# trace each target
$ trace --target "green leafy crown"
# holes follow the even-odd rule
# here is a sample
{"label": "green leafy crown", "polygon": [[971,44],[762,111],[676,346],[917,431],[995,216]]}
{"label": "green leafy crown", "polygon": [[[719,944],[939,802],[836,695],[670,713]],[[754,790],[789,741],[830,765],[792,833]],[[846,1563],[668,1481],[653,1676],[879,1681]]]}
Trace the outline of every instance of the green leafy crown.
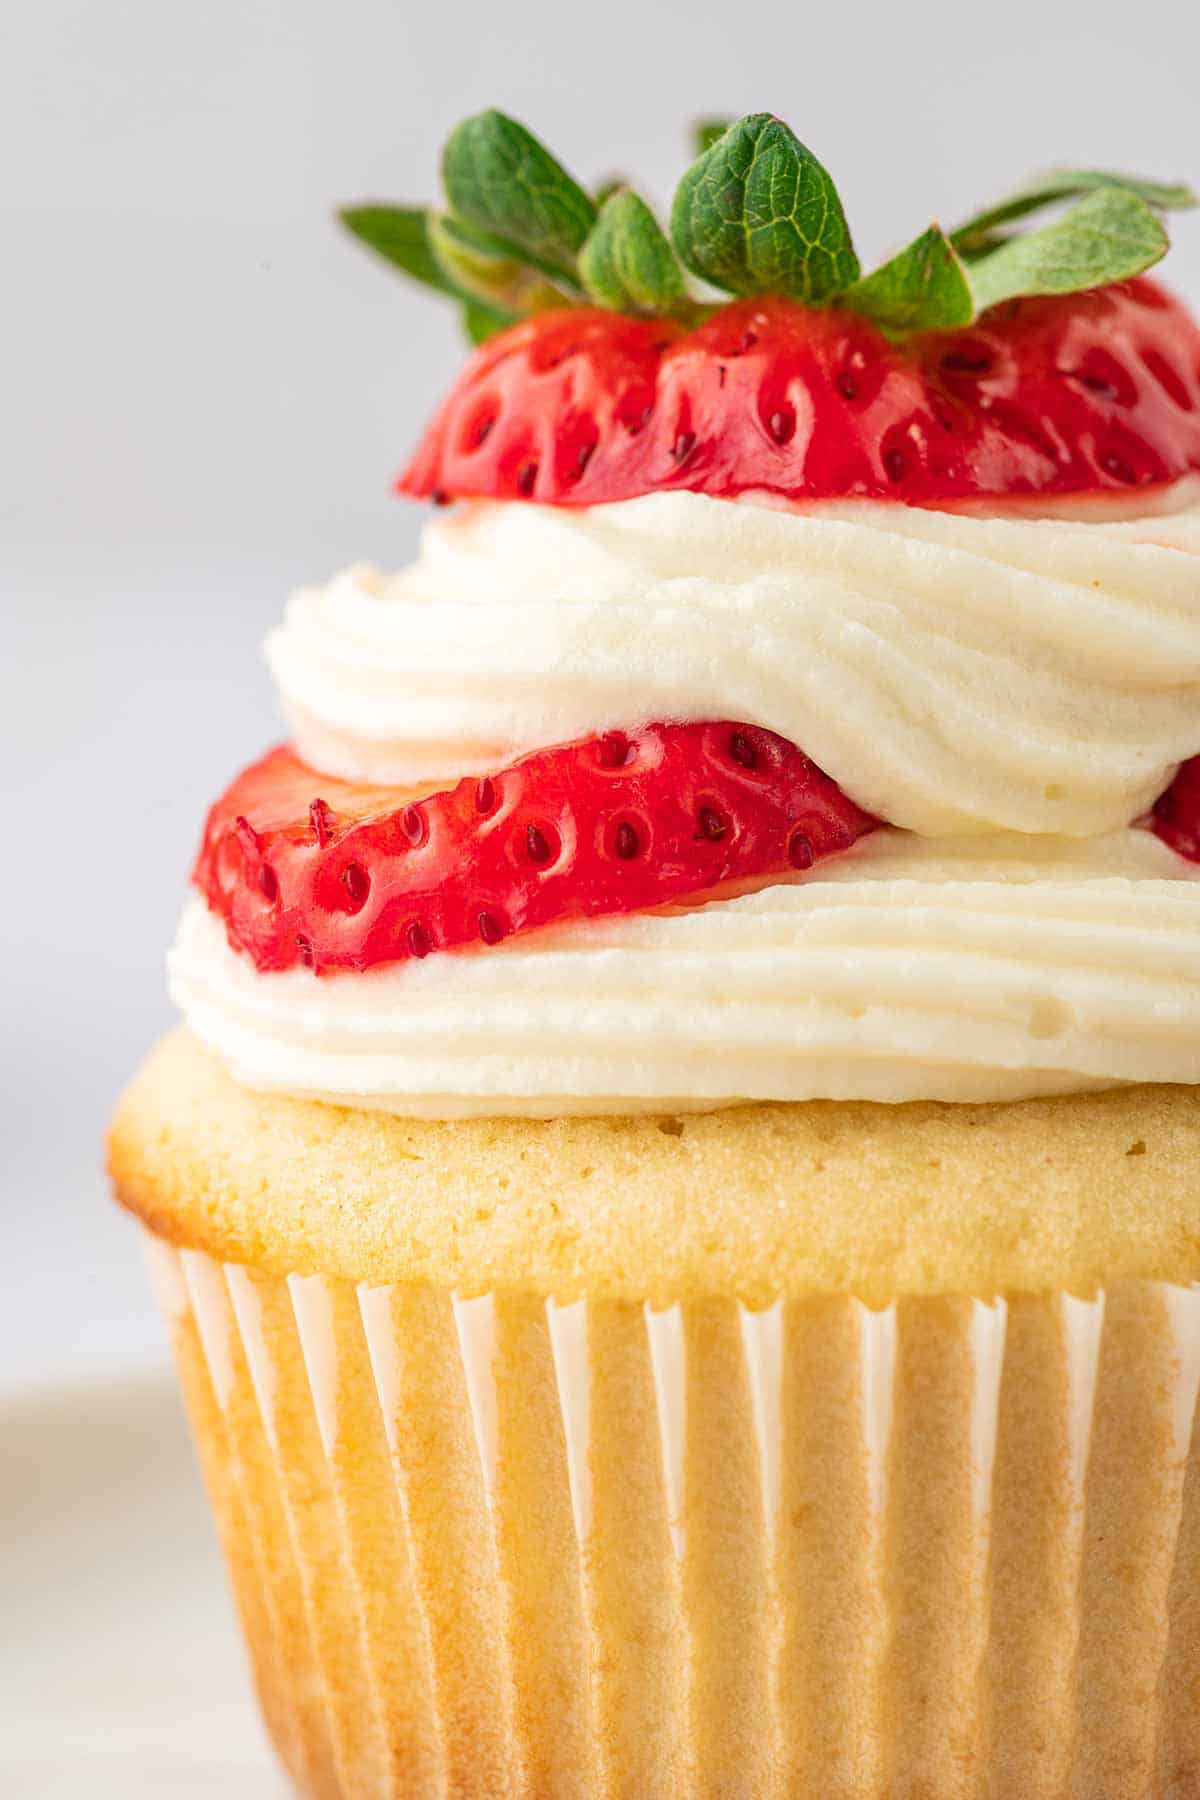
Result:
{"label": "green leafy crown", "polygon": [[[1127,279],[1157,263],[1169,246],[1161,212],[1197,204],[1190,188],[1095,170],[1064,169],[1037,179],[948,232],[935,223],[868,275],[862,273],[841,201],[829,173],[783,121],[769,114],[699,122],[694,131],[696,159],[678,184],[667,234],[646,202],[625,181],[612,181],[588,193],[523,125],[494,109],[461,122],[448,140],[441,161],[446,210],[378,204],[348,206],[339,214],[350,231],[393,265],[460,304],[468,334],[477,343],[532,312],[572,304],[591,304],[621,312],[697,319],[723,295],[783,294],[813,307],[835,302],[865,315],[890,334],[963,327],[1005,299],[1082,291]],[[1058,215],[1029,229],[1029,221],[1053,206]]]}

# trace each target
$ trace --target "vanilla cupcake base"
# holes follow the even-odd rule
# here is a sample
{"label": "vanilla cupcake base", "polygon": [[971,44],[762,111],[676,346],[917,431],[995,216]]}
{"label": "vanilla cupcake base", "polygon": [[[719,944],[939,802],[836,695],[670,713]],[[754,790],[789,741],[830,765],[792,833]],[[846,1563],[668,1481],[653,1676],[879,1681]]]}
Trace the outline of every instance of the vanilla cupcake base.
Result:
{"label": "vanilla cupcake base", "polygon": [[1192,1794],[1200,1777],[1200,1455],[1189,1450],[1200,1370],[1200,1291],[1135,1280],[1094,1298],[914,1299],[876,1313],[844,1298],[790,1302],[756,1315],[727,1300],[692,1302],[660,1313],[626,1302],[555,1306],[515,1293],[462,1301],[432,1288],[268,1276],[149,1240],[270,1730],[300,1791],[319,1797],[580,1796],[959,1800],[1112,1800]]}
{"label": "vanilla cupcake base", "polygon": [[760,1309],[781,1297],[851,1294],[875,1306],[914,1294],[1091,1291],[1125,1277],[1200,1280],[1200,1086],[1153,1085],[1003,1104],[824,1102],[749,1105],[699,1115],[419,1121],[251,1091],[233,1080],[218,1057],[182,1028],[160,1042],[120,1102],[108,1146],[118,1199],[167,1240],[278,1274],[320,1273],[366,1283],[423,1282],[466,1294],[517,1288],[558,1298],[647,1300],[657,1306],[721,1293]]}
{"label": "vanilla cupcake base", "polygon": [[1142,1089],[991,1107],[764,1106],[693,1120],[408,1122],[245,1093],[184,1033],[162,1045],[121,1105],[110,1144],[119,1197],[142,1217],[271,1733],[300,1793],[338,1800],[1186,1800],[1200,1791],[1200,1443],[1194,1439],[1200,1338],[1200,1090]]}

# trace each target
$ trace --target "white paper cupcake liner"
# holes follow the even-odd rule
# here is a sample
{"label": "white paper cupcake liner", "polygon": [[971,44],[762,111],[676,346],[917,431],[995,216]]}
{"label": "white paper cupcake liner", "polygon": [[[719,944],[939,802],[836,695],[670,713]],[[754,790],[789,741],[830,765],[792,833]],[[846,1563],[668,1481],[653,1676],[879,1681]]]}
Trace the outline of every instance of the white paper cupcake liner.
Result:
{"label": "white paper cupcake liner", "polygon": [[272,1278],[148,1239],[269,1727],[300,1792],[329,1798],[710,1800],[1179,1800],[1200,1795],[1200,1453],[1192,1444],[1200,1366],[1200,1289],[1127,1281],[1096,1297],[918,1298],[875,1312],[848,1298],[787,1302],[755,1314],[722,1298],[667,1309],[497,1294],[464,1300],[428,1287],[363,1288],[317,1277]]}

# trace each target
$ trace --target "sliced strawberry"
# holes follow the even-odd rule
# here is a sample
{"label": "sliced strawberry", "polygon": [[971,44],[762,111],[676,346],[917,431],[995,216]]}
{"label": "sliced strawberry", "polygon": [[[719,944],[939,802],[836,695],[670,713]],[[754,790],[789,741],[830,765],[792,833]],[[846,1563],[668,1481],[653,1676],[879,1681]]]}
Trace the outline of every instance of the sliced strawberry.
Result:
{"label": "sliced strawberry", "polygon": [[1170,788],[1160,797],[1153,810],[1153,828],[1163,841],[1188,860],[1200,862],[1200,755],[1183,764]]}
{"label": "sliced strawberry", "polygon": [[724,307],[691,333],[678,324],[582,308],[534,316],[491,340],[470,359],[398,485],[404,493],[443,501],[469,496],[586,505],[679,488],[726,496],[759,489],[794,500],[854,496],[886,497],[923,505],[974,498],[1116,490],[1166,482],[1200,467],[1200,329],[1183,307],[1152,281],[1141,279],[1091,292],[1007,303],[964,332],[920,334],[895,344],[866,320],[844,309],[809,310],[785,298],[746,299]]}
{"label": "sliced strawberry", "polygon": [[281,746],[240,775],[209,815],[193,878],[211,908],[224,918],[230,942],[264,971],[304,964],[319,972],[364,968],[465,945],[484,945],[556,921],[641,909],[802,868],[848,846],[876,824],[799,750],[770,731],[731,723],[652,725],[630,736],[615,732],[534,753],[496,773],[419,799],[391,788],[355,786],[318,775]]}

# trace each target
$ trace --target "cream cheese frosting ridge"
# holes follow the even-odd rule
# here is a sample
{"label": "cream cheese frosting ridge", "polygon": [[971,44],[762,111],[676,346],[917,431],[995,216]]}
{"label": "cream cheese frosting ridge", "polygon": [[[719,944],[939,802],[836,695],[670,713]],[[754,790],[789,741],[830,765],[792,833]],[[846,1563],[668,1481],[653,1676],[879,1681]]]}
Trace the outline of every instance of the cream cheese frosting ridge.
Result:
{"label": "cream cheese frosting ridge", "polygon": [[1200,1082],[1200,872],[1144,831],[1125,831],[1085,842],[998,836],[931,842],[883,831],[802,882],[695,909],[557,927],[485,952],[444,956],[315,981],[307,971],[262,975],[226,945],[222,925],[196,900],[188,906],[171,960],[171,989],[192,1027],[248,1086],[419,1116],[697,1110],[748,1100],[1002,1100],[1131,1082]]}
{"label": "cream cheese frosting ridge", "polygon": [[384,782],[450,782],[549,743],[652,720],[730,718],[767,727],[797,743],[862,806],[895,824],[930,837],[1003,831],[1088,837],[1130,824],[1168,784],[1175,765],[1200,748],[1200,479],[1188,478],[1135,518],[1081,507],[1077,517],[987,516],[855,501],[784,510],[676,492],[583,510],[475,502],[429,524],[415,565],[395,578],[361,566],[293,597],[283,626],[268,639],[268,656],[302,757],[327,773]]}

